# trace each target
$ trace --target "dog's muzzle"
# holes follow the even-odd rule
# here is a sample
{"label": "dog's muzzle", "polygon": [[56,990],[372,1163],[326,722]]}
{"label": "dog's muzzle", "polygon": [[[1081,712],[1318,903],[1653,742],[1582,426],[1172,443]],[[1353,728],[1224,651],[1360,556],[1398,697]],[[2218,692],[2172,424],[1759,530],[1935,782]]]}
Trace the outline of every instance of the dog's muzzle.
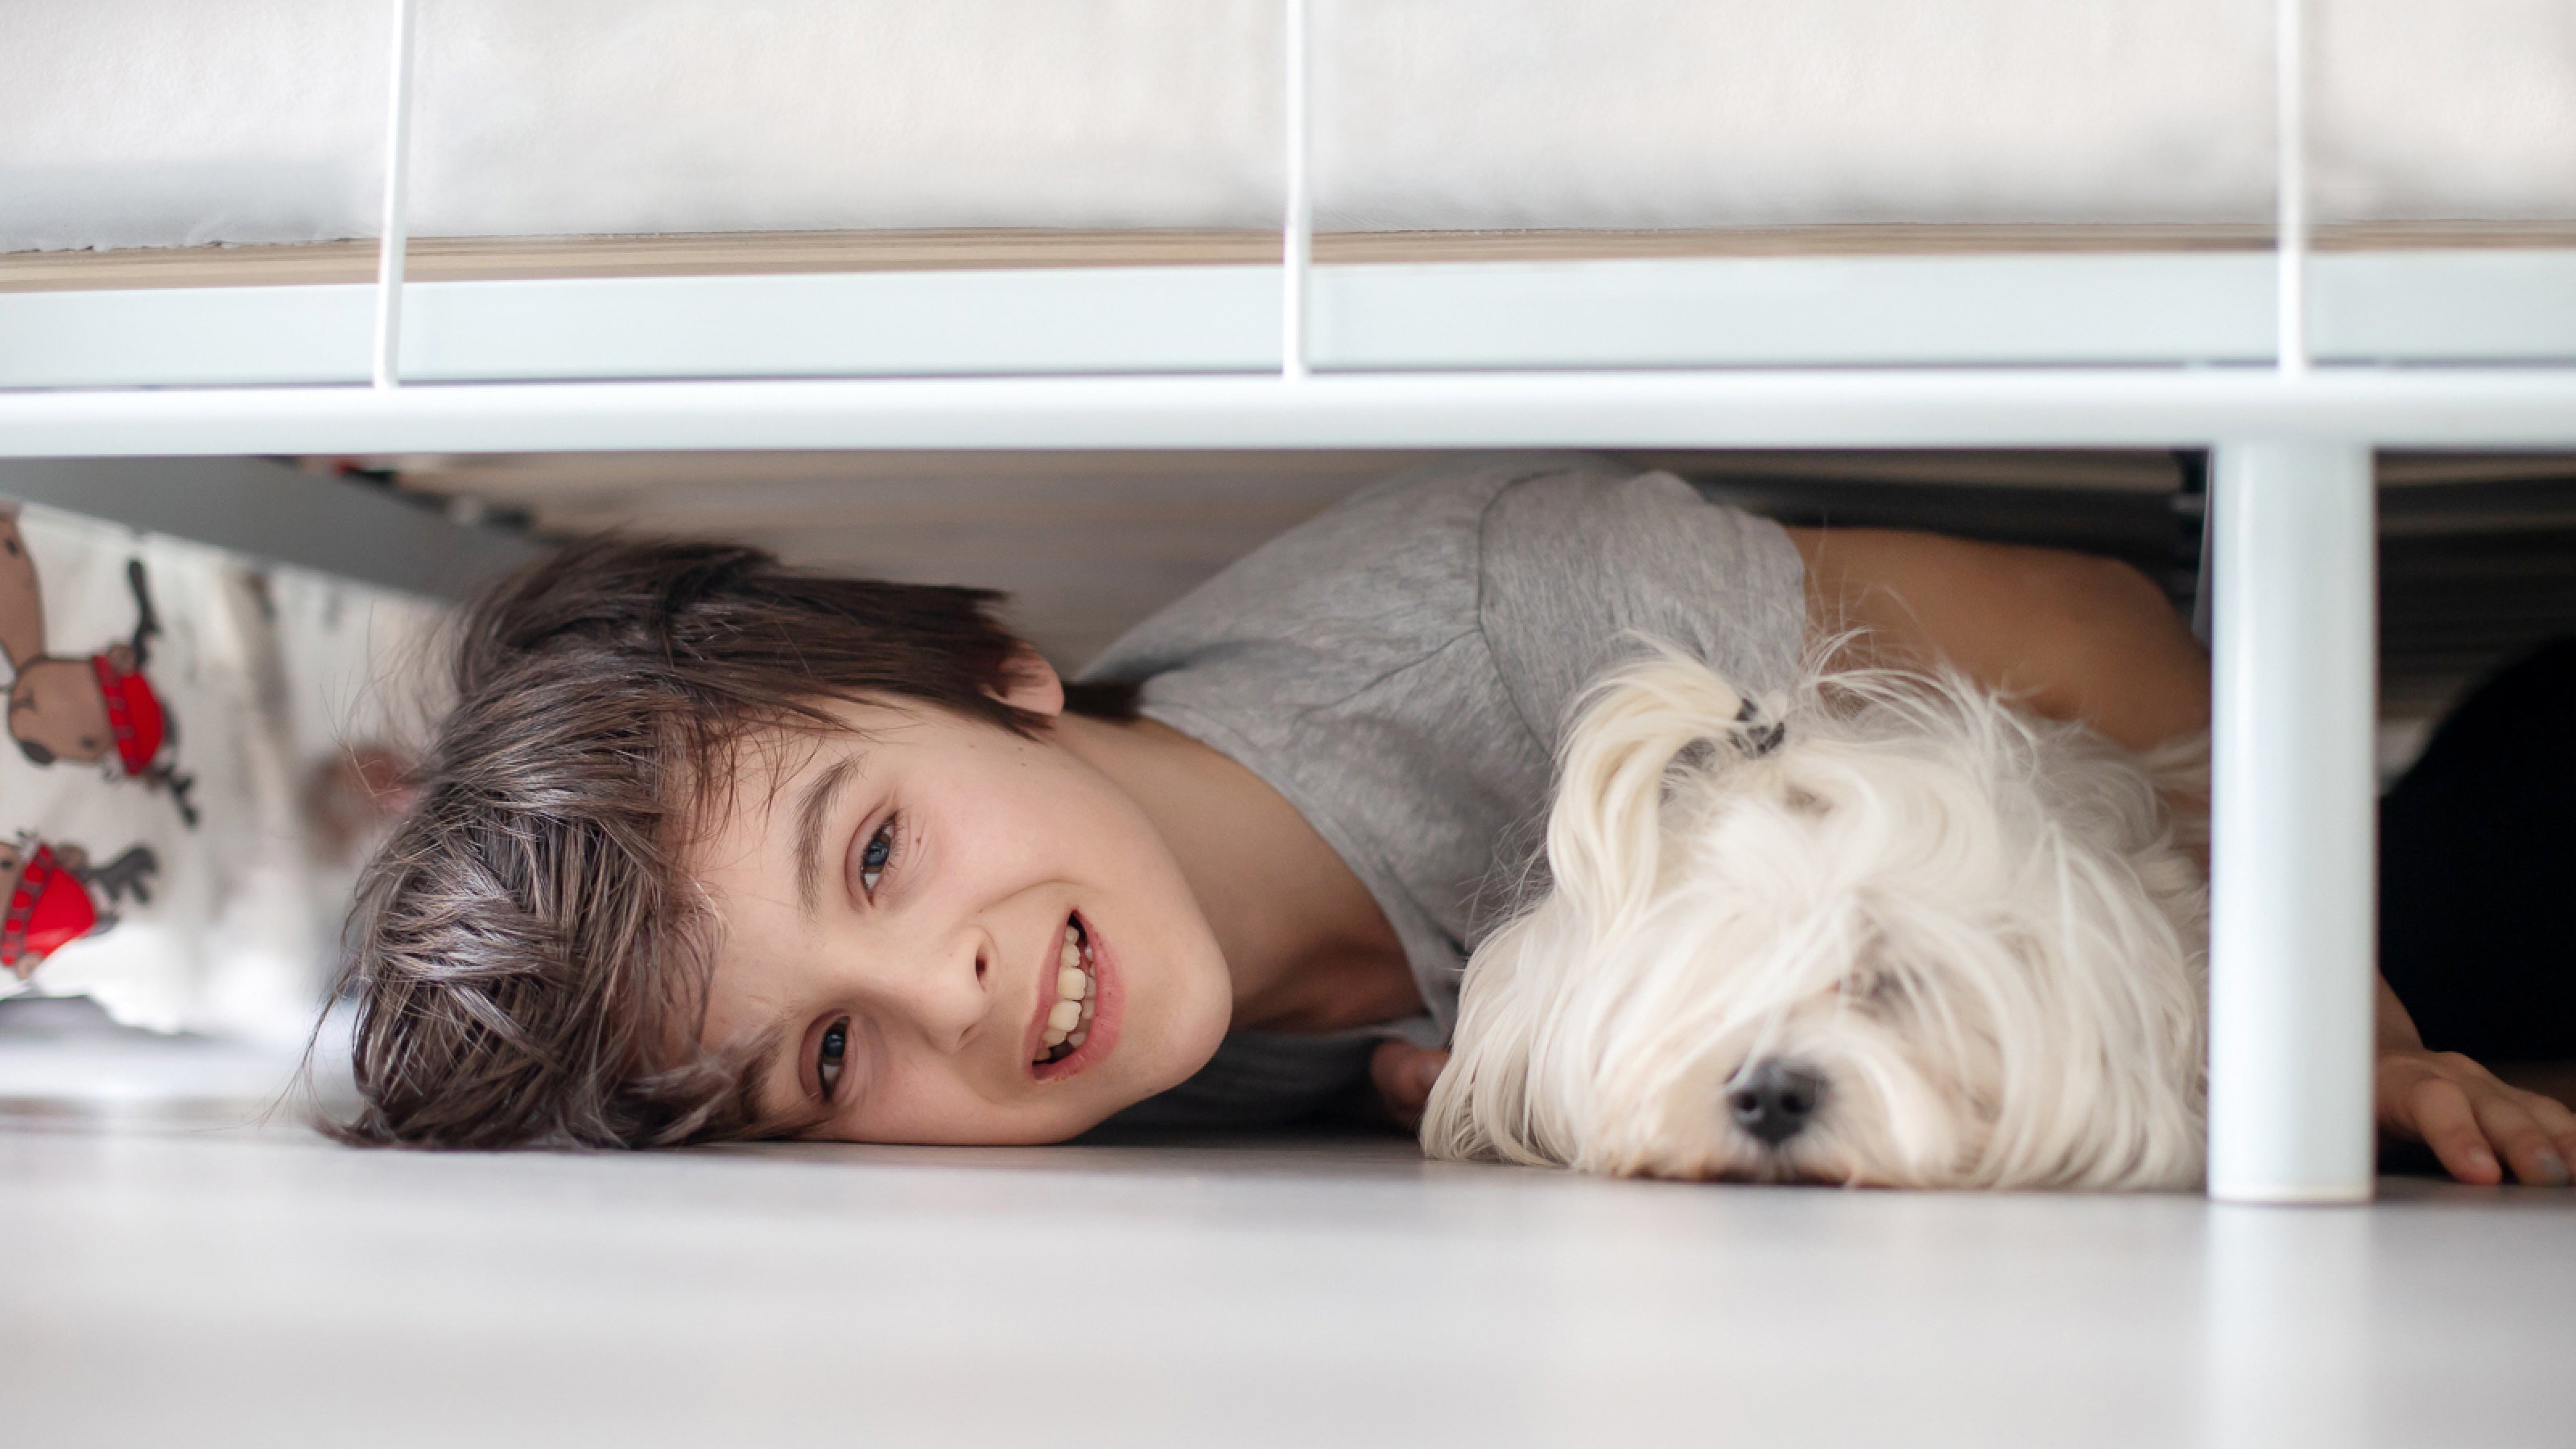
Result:
{"label": "dog's muzzle", "polygon": [[1734,1123],[1745,1132],[1774,1148],[1805,1130],[1823,1096],[1824,1082],[1818,1075],[1792,1063],[1773,1059],[1758,1062],[1737,1076],[1727,1089],[1727,1105]]}

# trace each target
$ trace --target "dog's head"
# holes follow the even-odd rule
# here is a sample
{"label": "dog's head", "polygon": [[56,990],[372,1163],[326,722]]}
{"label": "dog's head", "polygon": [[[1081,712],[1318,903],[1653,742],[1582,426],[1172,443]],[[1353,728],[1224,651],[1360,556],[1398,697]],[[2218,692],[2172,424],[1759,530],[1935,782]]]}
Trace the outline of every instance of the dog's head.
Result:
{"label": "dog's head", "polygon": [[[1811,675],[1789,700],[1753,706],[1696,660],[1665,649],[1595,688],[1569,736],[1547,835],[1548,892],[1478,947],[1469,966],[1452,1060],[1430,1100],[1422,1141],[1435,1156],[1499,1159],[1626,1175],[1934,1186],[2148,1187],[2196,1182],[2203,1162],[2205,888],[2148,767],[2083,729],[2029,718],[1961,679],[1868,672]],[[2190,761],[2163,761],[2168,786]]]}

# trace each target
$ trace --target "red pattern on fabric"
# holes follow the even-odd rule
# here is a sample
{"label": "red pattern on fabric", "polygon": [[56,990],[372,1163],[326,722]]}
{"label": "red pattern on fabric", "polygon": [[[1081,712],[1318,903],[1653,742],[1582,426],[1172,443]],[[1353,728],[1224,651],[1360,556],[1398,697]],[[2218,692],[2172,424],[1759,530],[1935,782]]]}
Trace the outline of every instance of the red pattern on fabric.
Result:
{"label": "red pattern on fabric", "polygon": [[97,910],[84,884],[69,871],[62,868],[50,846],[38,846],[26,861],[0,922],[0,967],[29,970],[63,945],[88,933],[97,924]]}
{"label": "red pattern on fabric", "polygon": [[120,763],[128,776],[144,774],[160,751],[167,733],[164,709],[141,672],[119,670],[105,654],[92,656],[93,668],[99,682]]}

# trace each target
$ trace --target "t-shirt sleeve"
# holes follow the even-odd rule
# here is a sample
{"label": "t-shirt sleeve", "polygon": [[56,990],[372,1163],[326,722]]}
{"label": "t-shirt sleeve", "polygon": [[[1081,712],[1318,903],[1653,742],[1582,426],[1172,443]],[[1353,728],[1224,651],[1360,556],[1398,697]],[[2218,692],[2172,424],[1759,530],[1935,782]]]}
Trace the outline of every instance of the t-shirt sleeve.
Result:
{"label": "t-shirt sleeve", "polygon": [[1532,732],[1553,752],[1581,691],[1608,668],[1637,654],[1636,634],[1667,640],[1708,663],[1742,692],[1757,695],[1785,689],[1793,679],[1805,644],[1803,563],[1784,531],[1771,521],[1704,499],[1685,482],[1667,473],[1619,475],[1573,470],[1520,480],[1493,497],[1480,526],[1479,622],[1511,700]]}

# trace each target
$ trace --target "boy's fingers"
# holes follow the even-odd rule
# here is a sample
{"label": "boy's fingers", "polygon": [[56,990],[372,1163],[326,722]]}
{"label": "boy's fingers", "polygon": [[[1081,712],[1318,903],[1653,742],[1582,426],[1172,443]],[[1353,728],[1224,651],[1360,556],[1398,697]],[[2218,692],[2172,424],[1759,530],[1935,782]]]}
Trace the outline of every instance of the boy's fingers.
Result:
{"label": "boy's fingers", "polygon": [[2508,1089],[2474,1092],[2472,1099],[2474,1114],[2488,1141],[2513,1165],[2516,1178],[2527,1185],[2566,1186],[2569,1179],[2567,1165],[2531,1113]]}
{"label": "boy's fingers", "polygon": [[1437,1083],[1438,1078],[1449,1061],[1450,1053],[1445,1049],[1425,1052],[1414,1061],[1412,1069],[1416,1087],[1426,1104]]}
{"label": "boy's fingers", "polygon": [[2537,1092],[2522,1092],[2520,1099],[2543,1131],[2549,1134],[2556,1147],[2560,1159],[2572,1169],[2576,1169],[2576,1114],[2555,1098]]}
{"label": "boy's fingers", "polygon": [[2502,1170],[2487,1141],[2465,1091],[2455,1082],[2429,1073],[2416,1080],[2407,1092],[2406,1104],[2416,1132],[2456,1180],[2481,1185],[2494,1185],[2502,1181]]}
{"label": "boy's fingers", "polygon": [[1404,1042],[1383,1042],[1371,1056],[1371,1077],[1381,1097],[1399,1123],[1408,1127],[1417,1126],[1438,1075],[1450,1056],[1445,1050],[1416,1047]]}

